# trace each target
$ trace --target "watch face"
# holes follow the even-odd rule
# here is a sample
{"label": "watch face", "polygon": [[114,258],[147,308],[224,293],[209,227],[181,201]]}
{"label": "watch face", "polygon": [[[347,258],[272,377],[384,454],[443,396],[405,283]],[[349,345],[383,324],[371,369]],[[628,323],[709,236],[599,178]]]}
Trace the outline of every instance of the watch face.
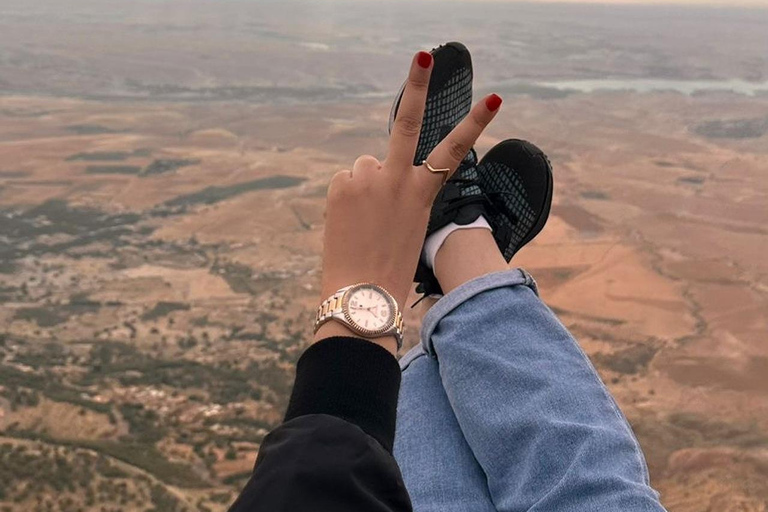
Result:
{"label": "watch face", "polygon": [[344,312],[348,320],[364,334],[376,334],[384,332],[392,326],[396,312],[396,305],[389,295],[378,286],[367,284],[361,284],[350,289],[346,294]]}

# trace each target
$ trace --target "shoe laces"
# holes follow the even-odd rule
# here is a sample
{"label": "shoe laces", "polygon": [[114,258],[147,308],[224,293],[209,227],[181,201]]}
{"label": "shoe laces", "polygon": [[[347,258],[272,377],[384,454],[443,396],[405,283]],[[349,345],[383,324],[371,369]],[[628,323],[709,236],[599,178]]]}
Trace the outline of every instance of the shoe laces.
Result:
{"label": "shoe laces", "polygon": [[483,191],[477,179],[464,177],[451,178],[451,182],[459,188],[464,189],[475,186],[481,191],[478,194],[462,195],[449,199],[443,213],[449,213],[462,208],[467,205],[474,204],[482,204],[491,209],[497,214],[505,214],[512,225],[516,225],[519,221],[518,216],[513,212],[508,211],[508,206],[504,201],[504,197],[513,197],[518,194],[514,192],[496,190],[488,191]]}
{"label": "shoe laces", "polygon": [[[461,189],[465,189],[474,186],[480,190],[480,194],[462,195],[446,200],[448,201],[443,213],[449,213],[470,204],[483,204],[490,209],[493,213],[505,215],[513,226],[517,225],[520,219],[515,213],[510,211],[507,205],[504,201],[504,197],[514,197],[518,193],[498,190],[487,191],[483,191],[477,179],[466,177],[453,177],[448,181]],[[432,290],[429,282],[422,282],[417,286],[416,291],[422,294],[420,298],[411,305],[411,309],[415,307],[425,299],[433,294],[437,290]],[[510,230],[507,225],[495,227],[501,230],[502,234],[511,236],[511,230],[508,234],[502,232]]]}
{"label": "shoe laces", "polygon": [[[460,209],[468,205],[475,204],[481,204],[490,205],[489,198],[481,191],[480,193],[467,195],[459,194],[458,196],[448,199],[443,213],[447,214]],[[467,178],[458,177],[452,178],[449,182],[463,190],[474,186],[481,190],[476,179],[472,178]]]}

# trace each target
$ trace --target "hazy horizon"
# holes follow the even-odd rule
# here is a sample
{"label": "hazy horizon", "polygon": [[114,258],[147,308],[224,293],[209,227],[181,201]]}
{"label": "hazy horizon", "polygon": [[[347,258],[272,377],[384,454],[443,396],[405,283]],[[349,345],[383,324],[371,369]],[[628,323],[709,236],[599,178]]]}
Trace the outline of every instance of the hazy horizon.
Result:
{"label": "hazy horizon", "polygon": [[345,100],[372,101],[389,96],[401,80],[401,62],[418,49],[433,47],[447,40],[461,41],[471,48],[478,67],[475,81],[478,91],[562,96],[575,90],[608,88],[698,91],[720,89],[763,94],[768,80],[768,63],[762,58],[768,43],[768,11],[736,7],[712,9],[698,5],[597,5],[593,3],[516,2],[496,0],[459,0],[441,4],[439,18],[432,0],[418,2],[285,1],[200,1],[190,10],[186,2],[139,0],[115,9],[113,1],[73,0],[64,6],[33,0],[20,4],[0,1],[0,94],[31,93],[85,98],[138,99],[196,101],[240,99],[255,102],[308,102]]}
{"label": "hazy horizon", "polygon": [[[679,6],[695,6],[699,7],[703,6],[722,7],[751,7],[768,8],[768,0],[448,0],[450,1],[470,3],[541,3],[556,4],[560,3],[575,4],[603,4],[618,5]],[[443,2],[446,0],[417,0],[424,2]]]}

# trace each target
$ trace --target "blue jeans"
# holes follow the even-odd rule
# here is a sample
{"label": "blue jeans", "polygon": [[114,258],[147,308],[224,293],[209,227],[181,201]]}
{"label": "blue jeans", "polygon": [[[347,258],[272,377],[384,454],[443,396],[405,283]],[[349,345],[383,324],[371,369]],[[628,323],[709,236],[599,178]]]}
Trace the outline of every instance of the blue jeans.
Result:
{"label": "blue jeans", "polygon": [[416,512],[506,512],[519,511],[564,512],[643,511],[664,512],[656,492],[651,488],[645,459],[627,421],[576,341],[538,296],[534,280],[524,271],[517,269],[483,276],[464,284],[440,299],[423,318],[422,343],[400,359],[403,372],[394,451]]}

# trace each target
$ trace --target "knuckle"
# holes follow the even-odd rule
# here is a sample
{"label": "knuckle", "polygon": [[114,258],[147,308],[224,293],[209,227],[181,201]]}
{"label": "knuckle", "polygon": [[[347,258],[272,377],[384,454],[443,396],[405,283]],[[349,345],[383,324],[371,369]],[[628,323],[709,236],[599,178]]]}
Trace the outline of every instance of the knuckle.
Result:
{"label": "knuckle", "polygon": [[476,112],[472,112],[469,118],[474,127],[480,131],[484,129],[487,123],[484,117],[481,113]]}
{"label": "knuckle", "polygon": [[354,167],[373,166],[378,166],[379,164],[378,160],[374,156],[365,154],[357,158],[355,162]]}
{"label": "knuckle", "polygon": [[403,115],[398,118],[397,126],[401,134],[408,137],[414,137],[420,134],[421,128],[421,119],[415,115],[403,113]]}
{"label": "knuckle", "polygon": [[469,145],[462,141],[455,140],[451,140],[448,145],[448,153],[450,158],[455,161],[460,161],[466,156],[470,149]]}
{"label": "knuckle", "polygon": [[327,192],[327,197],[330,202],[344,196],[348,187],[346,181],[348,180],[349,172],[347,171],[339,171],[331,178]]}
{"label": "knuckle", "polygon": [[343,170],[335,173],[332,177],[330,181],[330,187],[333,188],[340,186],[345,179],[349,176],[349,171]]}

